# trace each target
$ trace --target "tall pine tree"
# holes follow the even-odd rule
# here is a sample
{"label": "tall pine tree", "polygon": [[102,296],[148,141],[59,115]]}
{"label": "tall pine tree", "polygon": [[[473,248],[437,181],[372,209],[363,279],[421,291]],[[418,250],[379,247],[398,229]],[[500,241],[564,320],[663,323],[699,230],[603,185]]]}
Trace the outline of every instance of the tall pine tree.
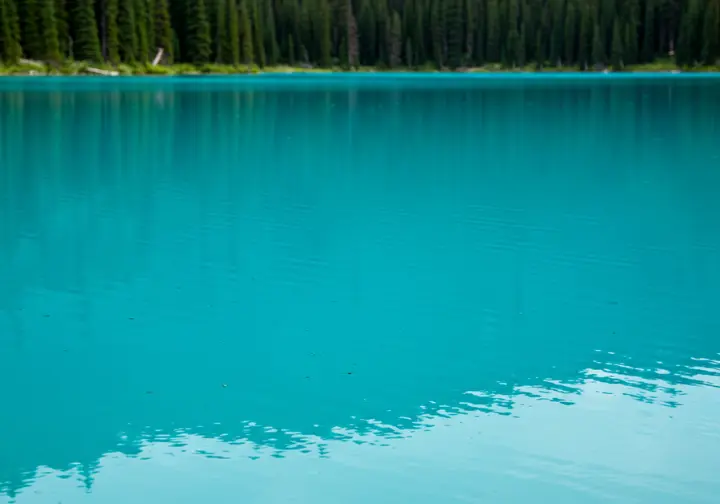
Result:
{"label": "tall pine tree", "polygon": [[42,32],[42,58],[46,60],[58,62],[61,58],[54,8],[55,8],[54,0],[40,0],[41,4],[40,9],[40,24]]}
{"label": "tall pine tree", "polygon": [[620,27],[620,21],[616,18],[613,26],[612,49],[612,57],[611,55],[613,69],[617,71],[622,70],[623,66],[623,33]]}
{"label": "tall pine tree", "polygon": [[227,0],[227,15],[229,46],[228,54],[230,63],[234,65],[238,65],[240,61],[240,40],[239,17],[239,13],[236,0]]}
{"label": "tall pine tree", "polygon": [[154,0],[154,22],[155,24],[153,32],[155,39],[153,44],[154,48],[163,48],[167,63],[172,63],[174,59],[174,55],[173,32],[171,22],[168,0]]}
{"label": "tall pine tree", "polygon": [[254,56],[253,37],[248,4],[250,0],[241,0],[239,15],[240,38],[242,42],[241,55],[243,63],[250,66],[254,61]]}
{"label": "tall pine tree", "polygon": [[187,55],[190,62],[197,64],[201,64],[209,62],[211,51],[211,41],[210,24],[207,15],[205,0],[189,0],[187,6],[188,39],[187,44]]}
{"label": "tall pine tree", "polygon": [[72,12],[73,16],[73,22],[71,23],[73,36],[73,55],[76,60],[95,62],[100,62],[102,59],[98,34],[98,27],[96,21],[93,0],[75,0],[75,7]]}
{"label": "tall pine tree", "polygon": [[137,43],[136,48],[136,58],[139,62],[144,63],[148,62],[149,52],[148,25],[150,20],[148,13],[148,6],[145,0],[135,0],[135,15],[136,39]]}
{"label": "tall pine tree", "polygon": [[117,19],[119,46],[119,53],[122,61],[128,63],[135,63],[138,52],[138,46],[136,20],[135,5],[135,0],[118,0],[118,12]]}
{"label": "tall pine tree", "polygon": [[57,33],[59,50],[62,56],[65,57],[68,55],[69,45],[70,40],[69,35],[68,14],[65,0],[55,0],[54,7],[54,14]]}
{"label": "tall pine tree", "polygon": [[15,8],[14,0],[0,0],[0,59],[6,63],[15,65],[22,55],[22,50],[19,39],[20,35]]}
{"label": "tall pine tree", "polygon": [[19,8],[21,23],[21,38],[24,52],[27,57],[32,58],[41,58],[43,50],[42,38],[40,34],[41,0],[19,0],[18,4]]}
{"label": "tall pine tree", "polygon": [[720,43],[719,35],[720,25],[720,0],[708,0],[704,18],[702,58],[705,64],[710,65],[714,65],[718,57],[718,46]]}

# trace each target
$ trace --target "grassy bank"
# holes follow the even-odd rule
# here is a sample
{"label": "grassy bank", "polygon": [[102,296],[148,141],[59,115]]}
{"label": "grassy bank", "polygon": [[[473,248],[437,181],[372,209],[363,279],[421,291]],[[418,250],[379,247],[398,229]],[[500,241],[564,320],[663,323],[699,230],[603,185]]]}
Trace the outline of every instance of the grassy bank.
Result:
{"label": "grassy bank", "polygon": [[[68,62],[58,65],[51,65],[40,62],[24,61],[16,65],[0,66],[0,76],[67,76],[98,75],[98,71],[119,76],[170,76],[193,75],[219,75],[285,73],[314,73],[345,72],[349,71],[340,67],[326,68],[319,68],[284,65],[260,68],[255,65],[241,65],[237,66],[213,64],[207,64],[199,66],[184,64],[152,66],[148,64],[122,65],[115,66],[90,64],[83,62]],[[678,67],[671,59],[652,63],[625,67],[622,72],[720,72],[720,66],[708,66]],[[582,72],[579,67],[568,66],[556,67],[547,66],[540,70],[533,64],[523,67],[508,68],[498,64],[492,64],[481,67],[464,68],[457,71],[465,73],[538,72]],[[355,72],[381,72],[385,71],[418,72],[438,72],[437,68],[429,65],[418,68],[385,69],[372,67],[363,67],[351,70]],[[588,72],[602,72],[604,69],[595,69]]]}

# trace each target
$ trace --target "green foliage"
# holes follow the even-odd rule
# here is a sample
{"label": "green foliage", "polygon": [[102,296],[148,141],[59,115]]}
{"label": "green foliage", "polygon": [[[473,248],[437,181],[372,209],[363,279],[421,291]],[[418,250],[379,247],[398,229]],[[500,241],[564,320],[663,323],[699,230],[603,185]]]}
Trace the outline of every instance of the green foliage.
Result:
{"label": "green foliage", "polygon": [[135,14],[136,38],[137,42],[136,51],[136,59],[140,62],[145,64],[148,60],[149,54],[149,39],[148,28],[150,23],[150,19],[148,15],[148,6],[145,0],[135,0]]}
{"label": "green foliage", "polygon": [[623,59],[624,53],[622,32],[620,28],[620,21],[616,18],[614,22],[612,44],[612,63],[613,69],[617,71],[622,70],[623,66]]}
{"label": "green foliage", "polygon": [[58,46],[61,56],[67,56],[68,54],[70,38],[69,30],[67,9],[65,0],[54,0],[54,15],[58,41]]}
{"label": "green foliage", "polygon": [[605,52],[600,33],[600,26],[596,23],[594,27],[593,33],[592,54],[592,61],[593,65],[599,65],[604,66],[606,61],[605,58]]}
{"label": "green foliage", "polygon": [[568,1],[565,16],[565,23],[564,42],[565,48],[564,57],[566,64],[571,64],[577,61],[576,35],[578,22],[577,17],[576,5],[574,0]]}
{"label": "green foliage", "polygon": [[42,51],[40,54],[42,59],[56,62],[60,61],[61,57],[59,48],[57,27],[55,21],[54,6],[54,0],[40,0],[40,24],[42,35]]}
{"label": "green foliage", "polygon": [[253,36],[248,5],[249,0],[241,0],[239,19],[240,37],[242,42],[241,55],[242,60],[245,65],[251,65],[254,61]]}
{"label": "green foliage", "polygon": [[117,65],[120,61],[120,55],[119,34],[117,16],[118,18],[118,0],[107,0],[106,7],[106,53],[108,61],[114,65]]}
{"label": "green foliage", "polygon": [[41,7],[40,0],[19,0],[18,2],[21,24],[21,38],[25,55],[30,58],[41,58],[43,50],[43,42],[40,31],[41,13],[40,14]]}
{"label": "green foliage", "polygon": [[86,61],[97,62],[102,61],[97,25],[95,17],[94,4],[93,0],[75,0],[75,7],[72,13],[73,15],[71,25],[73,29],[73,53],[74,59]]}
{"label": "green foliage", "polygon": [[295,66],[295,51],[294,40],[292,34],[288,34],[288,61],[291,66]]}
{"label": "green foliage", "polygon": [[228,11],[227,15],[229,46],[228,52],[229,58],[229,63],[237,66],[240,62],[240,41],[239,18],[239,13],[236,0],[227,0],[227,7]]}
{"label": "green foliage", "polygon": [[[525,69],[530,65],[541,68],[548,63],[557,69],[586,69],[610,64],[615,68],[650,68],[653,62],[672,56],[683,68],[711,68],[720,57],[720,0],[0,0],[0,57],[12,71],[24,71],[14,64],[23,57],[55,62],[52,72],[64,72],[62,61],[67,58],[101,64],[128,65],[133,74],[163,75],[176,62],[193,64],[193,71],[221,72],[212,62],[236,71],[239,64],[275,67],[281,62],[300,63],[305,70],[343,68],[439,68],[482,67],[486,70],[507,67]],[[159,47],[164,49],[163,69],[146,65]]]}
{"label": "green foliage", "polygon": [[[450,68],[455,69],[463,65],[463,5],[462,0],[444,0],[445,12],[445,37],[439,36],[439,43],[442,43],[443,37],[447,48],[447,63]],[[517,0],[511,0],[512,4],[516,4]],[[438,28],[442,32],[442,27]],[[396,35],[400,37],[401,33]]]}
{"label": "green foliage", "polygon": [[389,46],[388,52],[389,66],[391,68],[396,68],[400,66],[401,62],[402,24],[399,14],[395,11],[393,11],[390,23]]}
{"label": "green foliage", "polygon": [[702,60],[708,65],[712,65],[717,61],[720,41],[720,0],[708,0],[707,8],[704,16],[703,39]]}
{"label": "green foliage", "polygon": [[261,21],[260,13],[258,4],[258,0],[246,0],[248,1],[252,1],[252,23],[254,46],[257,58],[256,59],[258,64],[262,69],[266,64],[266,55],[264,43],[263,25]]}
{"label": "green foliage", "polygon": [[187,0],[187,17],[188,29],[187,54],[189,61],[195,64],[202,64],[209,61],[211,54],[211,38],[210,27],[205,4],[205,0]]}
{"label": "green foliage", "polygon": [[578,52],[577,61],[583,70],[587,69],[590,65],[590,61],[592,52],[593,40],[593,21],[590,6],[583,3],[581,7],[580,20],[580,25],[578,41]]}
{"label": "green foliage", "polygon": [[320,53],[319,63],[323,67],[328,68],[332,65],[331,52],[332,47],[331,32],[331,21],[330,8],[328,0],[315,0],[319,3],[318,30]]}
{"label": "green foliage", "polygon": [[500,24],[498,0],[487,0],[487,41],[486,50],[487,60],[491,62],[499,62],[501,54],[500,45]]}
{"label": "green foliage", "polygon": [[118,12],[117,19],[119,46],[119,53],[122,61],[133,64],[136,60],[138,46],[136,20],[135,7],[135,0],[118,0]]}
{"label": "green foliage", "polygon": [[216,10],[215,23],[214,29],[215,35],[215,43],[216,47],[215,58],[216,62],[223,63],[229,62],[231,49],[230,48],[231,43],[228,32],[229,24],[227,19],[228,13],[227,0],[217,0],[214,6]]}
{"label": "green foliage", "polygon": [[647,0],[645,6],[644,39],[643,37],[642,53],[643,61],[648,62],[653,61],[655,54],[655,21],[656,7],[655,0]]}
{"label": "green foliage", "polygon": [[263,7],[264,12],[263,19],[263,36],[264,34],[263,42],[265,49],[268,64],[272,66],[276,65],[280,56],[278,44],[276,38],[276,22],[273,9],[270,1],[263,1]]}
{"label": "green foliage", "polygon": [[154,0],[154,22],[155,24],[153,32],[154,38],[154,48],[163,48],[167,63],[172,63],[174,59],[173,29],[172,30],[168,0]]}
{"label": "green foliage", "polygon": [[12,65],[17,63],[22,54],[22,49],[20,43],[20,33],[17,12],[15,8],[14,0],[0,0],[0,57],[4,62]]}

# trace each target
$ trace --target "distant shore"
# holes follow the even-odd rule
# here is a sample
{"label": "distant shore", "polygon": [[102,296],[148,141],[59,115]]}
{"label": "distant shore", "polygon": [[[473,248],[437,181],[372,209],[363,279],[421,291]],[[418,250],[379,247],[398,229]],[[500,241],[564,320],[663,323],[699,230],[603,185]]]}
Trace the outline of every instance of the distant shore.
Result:
{"label": "distant shore", "polygon": [[351,69],[346,69],[339,67],[321,68],[304,65],[293,66],[283,65],[261,68],[255,65],[241,65],[237,66],[213,64],[207,64],[198,66],[187,64],[161,65],[142,64],[110,66],[81,62],[67,62],[60,64],[48,64],[38,61],[23,60],[16,65],[0,66],[0,76],[85,76],[94,75],[117,76],[145,76],[226,75],[288,74],[297,73],[367,73],[400,72],[414,73],[421,72],[452,73],[536,73],[540,72],[587,73],[596,73],[619,72],[623,73],[664,72],[670,73],[689,72],[720,72],[720,66],[699,66],[680,68],[671,60],[660,61],[655,63],[626,66],[621,71],[600,67],[584,70],[578,67],[568,66],[554,67],[549,65],[539,69],[536,65],[511,68],[496,64],[451,70],[447,69],[440,70],[429,65],[417,68],[399,68],[387,69],[371,67],[362,67]]}

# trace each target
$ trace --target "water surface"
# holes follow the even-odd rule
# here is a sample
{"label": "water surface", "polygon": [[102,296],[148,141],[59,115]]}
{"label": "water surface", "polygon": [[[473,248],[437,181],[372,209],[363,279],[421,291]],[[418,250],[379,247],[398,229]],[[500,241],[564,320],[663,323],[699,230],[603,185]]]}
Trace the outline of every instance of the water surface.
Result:
{"label": "water surface", "polygon": [[401,77],[393,75],[193,79],[4,79],[0,88],[0,503],[399,503],[714,503],[720,490],[720,321],[715,313],[720,302],[720,147],[720,79],[684,77]]}

